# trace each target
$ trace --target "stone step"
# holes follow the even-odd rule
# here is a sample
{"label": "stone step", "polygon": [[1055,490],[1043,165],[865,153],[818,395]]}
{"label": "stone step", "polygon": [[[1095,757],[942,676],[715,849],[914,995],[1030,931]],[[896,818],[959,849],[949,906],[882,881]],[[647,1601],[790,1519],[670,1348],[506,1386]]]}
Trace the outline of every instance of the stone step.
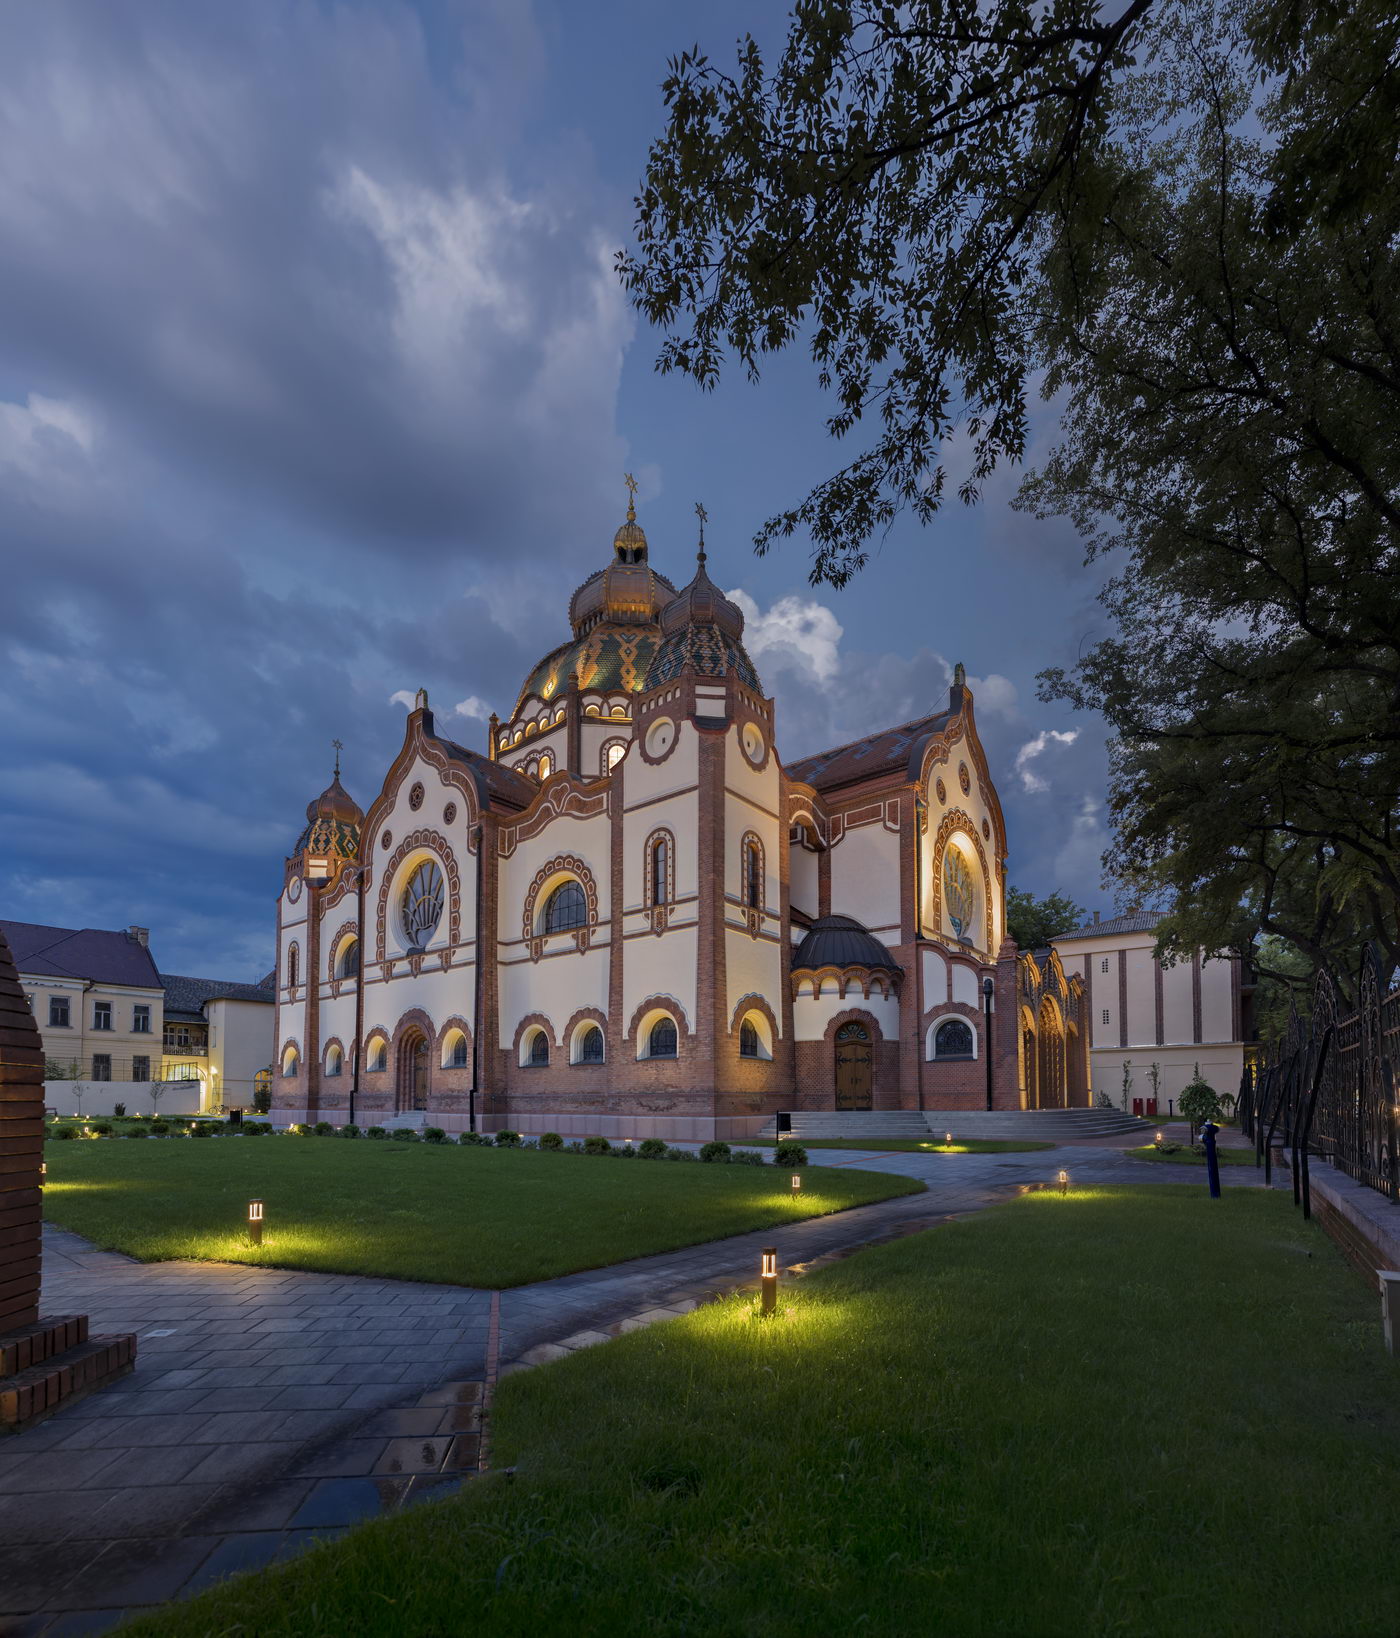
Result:
{"label": "stone step", "polygon": [[[1107,1136],[1153,1132],[1155,1123],[1112,1110],[1080,1109],[1017,1111],[795,1111],[790,1115],[792,1137],[864,1139],[935,1136],[951,1132],[954,1137],[992,1139],[1052,1141],[1066,1143]],[[757,1135],[771,1138],[776,1133],[776,1120],[769,1120]]]}

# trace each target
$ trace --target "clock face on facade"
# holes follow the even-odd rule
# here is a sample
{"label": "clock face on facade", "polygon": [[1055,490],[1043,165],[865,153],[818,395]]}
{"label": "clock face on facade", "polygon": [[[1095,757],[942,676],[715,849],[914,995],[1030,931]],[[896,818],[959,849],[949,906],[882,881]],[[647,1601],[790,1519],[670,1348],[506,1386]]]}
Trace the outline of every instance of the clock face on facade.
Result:
{"label": "clock face on facade", "polygon": [[965,857],[958,847],[950,845],[945,849],[943,867],[943,894],[948,920],[958,938],[970,937],[977,906],[976,888]]}
{"label": "clock face on facade", "polygon": [[756,766],[762,764],[766,750],[766,746],[764,736],[754,723],[745,724],[742,735],[742,744],[746,757]]}
{"label": "clock face on facade", "polygon": [[290,902],[294,903],[298,901],[301,895],[301,881],[299,877],[293,877],[288,886],[287,893],[287,897]]}

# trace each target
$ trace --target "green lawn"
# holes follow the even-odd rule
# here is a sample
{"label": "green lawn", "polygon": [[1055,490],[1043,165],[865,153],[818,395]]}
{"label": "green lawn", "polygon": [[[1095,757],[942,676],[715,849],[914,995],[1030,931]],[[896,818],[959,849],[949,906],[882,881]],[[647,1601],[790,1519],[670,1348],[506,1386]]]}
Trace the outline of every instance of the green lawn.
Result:
{"label": "green lawn", "polygon": [[[800,1196],[791,1194],[788,1171],[778,1169],[360,1140],[268,1137],[252,1138],[79,1141],[46,1144],[48,1218],[97,1242],[148,1261],[187,1257],[496,1287],[511,1286],[838,1210],[923,1188],[911,1179],[847,1169],[808,1168]],[[244,1227],[249,1197],[265,1200],[265,1245],[250,1246]]]}
{"label": "green lawn", "polygon": [[1140,1635],[1144,1638],[1355,1638],[1397,1631],[1391,1543],[1400,1531],[1400,1372],[1383,1351],[1374,1295],[1284,1194],[1232,1189],[1218,1202],[1187,1186],[1040,1193],[858,1256],[783,1289],[779,1317],[763,1323],[748,1299],[731,1300],[503,1381],[495,1414],[495,1462],[516,1472],[471,1482],[457,1498],[373,1523],[282,1568],[239,1580],[123,1628],[129,1638],[390,1638],[681,1635],[691,1638],[811,1638],[815,1635]]}
{"label": "green lawn", "polygon": [[[1123,1150],[1126,1157],[1161,1163],[1206,1166],[1205,1156],[1195,1154],[1190,1147],[1183,1146],[1174,1153],[1162,1153],[1153,1145]],[[1217,1156],[1221,1166],[1255,1166],[1255,1153],[1253,1149],[1226,1148],[1217,1146]]]}
{"label": "green lawn", "polygon": [[941,1141],[910,1139],[853,1138],[849,1139],[797,1139],[805,1149],[856,1149],[884,1152],[958,1153],[1004,1153],[1046,1150],[1056,1146],[1047,1142],[1016,1140],[984,1140],[956,1138],[950,1146]]}

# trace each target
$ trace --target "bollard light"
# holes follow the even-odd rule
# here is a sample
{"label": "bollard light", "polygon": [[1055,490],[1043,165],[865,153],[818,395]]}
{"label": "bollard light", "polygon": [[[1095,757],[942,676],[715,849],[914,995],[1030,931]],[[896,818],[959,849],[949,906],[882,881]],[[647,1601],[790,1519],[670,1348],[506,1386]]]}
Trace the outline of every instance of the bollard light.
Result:
{"label": "bollard light", "polygon": [[1058,1174],[1058,1180],[1061,1194],[1066,1195],[1069,1183],[1069,1176],[1067,1171],[1062,1169]]}
{"label": "bollard light", "polygon": [[952,1135],[950,1131],[945,1134],[945,1145],[951,1145],[952,1141]]}
{"label": "bollard light", "polygon": [[252,1244],[261,1246],[263,1229],[264,1211],[263,1202],[259,1199],[249,1200],[248,1207],[249,1236]]}
{"label": "bollard light", "polygon": [[794,1193],[800,1192],[802,1188],[802,1179],[800,1174],[793,1174],[791,1178],[791,1188]]}
{"label": "bollard light", "polygon": [[1155,1143],[1160,1146],[1163,1141],[1163,1133],[1159,1131],[1155,1133]]}
{"label": "bollard light", "polygon": [[768,1318],[775,1312],[776,1306],[777,1279],[776,1248],[765,1248],[761,1255],[761,1315]]}

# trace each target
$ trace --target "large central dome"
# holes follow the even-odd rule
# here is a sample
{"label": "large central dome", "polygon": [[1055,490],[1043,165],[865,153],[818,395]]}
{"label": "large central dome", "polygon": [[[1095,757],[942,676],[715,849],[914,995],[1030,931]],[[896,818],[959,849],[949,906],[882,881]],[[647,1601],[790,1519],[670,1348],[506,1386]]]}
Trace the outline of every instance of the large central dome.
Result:
{"label": "large central dome", "polygon": [[677,596],[672,583],[649,567],[646,535],[636,520],[634,504],[629,500],[627,518],[614,537],[614,560],[579,586],[571,598],[569,614],[575,637],[546,655],[527,677],[516,706],[516,714],[528,696],[549,700],[566,690],[572,676],[581,689],[640,691],[661,640],[660,611]]}

